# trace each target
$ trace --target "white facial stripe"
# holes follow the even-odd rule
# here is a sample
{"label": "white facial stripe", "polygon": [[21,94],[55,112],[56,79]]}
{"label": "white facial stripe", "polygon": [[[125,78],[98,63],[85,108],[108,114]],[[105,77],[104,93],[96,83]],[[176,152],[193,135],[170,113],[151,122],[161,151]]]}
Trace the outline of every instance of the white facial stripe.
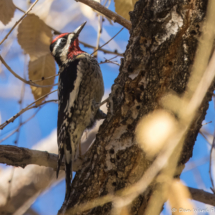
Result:
{"label": "white facial stripe", "polygon": [[62,39],[63,38],[59,38],[57,41],[57,43],[56,43],[52,52],[54,56],[56,54],[56,50],[60,43]]}
{"label": "white facial stripe", "polygon": [[63,49],[62,50],[61,55],[60,53],[60,58],[63,63],[65,63],[67,61],[67,57],[69,50],[71,39],[73,38],[74,34],[69,34],[67,38],[67,42]]}

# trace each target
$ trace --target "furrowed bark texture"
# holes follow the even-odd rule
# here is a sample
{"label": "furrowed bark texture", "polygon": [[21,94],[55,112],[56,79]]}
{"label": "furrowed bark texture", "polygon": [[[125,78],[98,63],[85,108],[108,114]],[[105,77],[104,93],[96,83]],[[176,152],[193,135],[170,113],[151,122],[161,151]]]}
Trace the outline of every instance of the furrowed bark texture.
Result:
{"label": "furrowed bark texture", "polygon": [[[197,47],[198,39],[200,35],[200,28],[205,16],[207,5],[207,0],[141,0],[136,3],[134,11],[130,13],[131,17],[132,27],[130,38],[120,69],[120,72],[112,88],[111,96],[113,105],[113,116],[109,112],[107,117],[100,129],[92,149],[90,158],[85,163],[83,167],[76,175],[72,185],[72,189],[69,203],[63,205],[59,213],[63,213],[67,210],[75,205],[86,202],[95,198],[114,192],[138,181],[152,162],[147,160],[144,153],[135,142],[134,133],[136,125],[141,118],[156,109],[161,108],[159,101],[166,92],[173,91],[180,95],[184,93],[186,88]],[[180,160],[179,165],[184,165],[192,155],[193,148],[201,123],[205,116],[208,105],[212,95],[213,85],[207,94],[198,112],[198,115],[188,133]],[[135,199],[131,207],[131,215],[143,214],[149,199],[157,187],[153,184],[142,195]],[[108,203],[104,205],[85,212],[83,213],[95,215],[100,214],[110,214],[113,203]],[[136,78],[130,78],[131,76],[136,74]]]}

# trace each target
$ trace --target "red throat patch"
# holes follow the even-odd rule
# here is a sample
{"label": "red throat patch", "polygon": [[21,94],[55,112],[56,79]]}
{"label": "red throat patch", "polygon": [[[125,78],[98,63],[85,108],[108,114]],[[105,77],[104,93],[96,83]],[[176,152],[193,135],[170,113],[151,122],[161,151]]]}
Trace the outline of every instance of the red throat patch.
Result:
{"label": "red throat patch", "polygon": [[67,57],[69,58],[67,59],[73,59],[73,57],[78,55],[79,54],[83,53],[85,52],[81,50],[79,46],[79,42],[78,38],[72,43],[74,44],[71,44],[69,48],[69,52]]}

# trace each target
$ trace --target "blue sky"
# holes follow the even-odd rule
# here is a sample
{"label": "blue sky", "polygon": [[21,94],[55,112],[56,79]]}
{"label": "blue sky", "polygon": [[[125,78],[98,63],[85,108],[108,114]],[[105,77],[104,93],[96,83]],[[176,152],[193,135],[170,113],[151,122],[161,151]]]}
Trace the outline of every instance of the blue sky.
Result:
{"label": "blue sky", "polygon": [[[50,135],[52,131],[56,129],[57,121],[57,104],[53,103],[50,103],[43,106],[32,120],[22,126],[18,142],[18,146],[30,148],[41,140]],[[3,67],[3,72],[0,73],[0,102],[1,124],[21,110],[18,102],[21,93],[20,91],[22,84],[22,82],[18,80],[9,73],[6,68]],[[63,181],[52,187],[47,191],[39,196],[32,207],[41,214],[51,215],[56,214],[62,204],[65,190],[65,183]],[[209,168],[209,162],[197,167],[194,171],[186,171],[182,173],[181,178],[186,185],[192,187],[209,190],[211,185],[208,172]],[[23,77],[23,73],[26,69],[24,62],[23,52],[20,47],[15,37],[15,39],[6,56],[5,59],[12,69],[14,69],[19,75]],[[112,64],[102,64],[101,66],[106,92],[110,89],[118,73],[119,66]],[[201,158],[209,155],[209,146],[201,135],[198,135],[196,143],[194,147],[193,156],[186,166],[191,162],[201,159]],[[96,43],[97,33],[96,29],[89,24],[84,29],[80,36],[80,40],[95,45]],[[128,30],[124,29],[114,40],[121,49],[119,52],[123,52],[126,48],[128,42],[129,36]],[[103,28],[110,36],[114,36],[122,27],[115,22],[112,27],[106,19],[103,24]],[[213,102],[210,102],[210,106],[205,120],[206,122],[213,121],[205,127],[213,132],[214,122],[214,111]],[[69,22],[60,32],[70,32],[85,21],[86,17],[82,17],[76,22]],[[16,119],[13,123],[9,124],[3,131],[0,131],[0,140],[4,137],[19,125],[19,119]],[[26,91],[23,103],[24,108],[34,100],[29,86],[26,86]],[[13,145],[16,138],[16,133],[1,144],[7,145]],[[99,52],[98,57],[98,61],[104,61],[104,58],[109,59],[115,55],[104,54]],[[24,121],[34,114],[36,110],[30,110],[22,115],[22,120]],[[51,9],[56,11],[56,7],[63,12],[65,7],[61,6],[60,8],[55,0]],[[81,45],[82,49],[89,53],[93,51],[92,49],[86,48]],[[0,40],[5,35],[6,31],[0,31]],[[116,48],[108,45],[104,49],[114,50]],[[48,97],[48,99],[57,98],[57,93]],[[60,2],[67,4],[71,4],[70,0],[64,0]],[[109,8],[114,11],[113,0]],[[169,213],[166,207],[162,214],[169,214]],[[100,45],[107,41],[102,39],[101,38]],[[120,58],[116,58],[116,62],[120,63]],[[201,178],[196,180],[196,174]],[[21,15],[17,10],[16,14]],[[199,181],[199,180],[203,182],[203,186]],[[203,207],[200,203],[198,207]],[[0,167],[5,168],[2,164]],[[18,1],[14,1],[15,5]],[[57,83],[57,77],[55,81]]]}

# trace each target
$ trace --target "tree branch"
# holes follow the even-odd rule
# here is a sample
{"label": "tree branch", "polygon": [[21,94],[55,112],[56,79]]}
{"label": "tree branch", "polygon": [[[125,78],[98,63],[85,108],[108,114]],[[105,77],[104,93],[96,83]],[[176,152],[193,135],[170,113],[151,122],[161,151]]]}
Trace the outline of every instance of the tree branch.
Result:
{"label": "tree branch", "polygon": [[[0,163],[4,163],[5,164],[23,168],[28,165],[33,164],[41,166],[53,168],[55,171],[56,169],[57,160],[58,156],[57,155],[52,153],[48,153],[47,151],[42,151],[29,149],[21,147],[4,145],[0,145]],[[188,187],[190,192],[192,196],[192,199],[203,203],[215,206],[215,195],[202,190],[197,189]],[[84,208],[91,209],[89,208],[95,207],[101,204],[101,203],[104,204],[112,200],[112,195],[105,197],[99,201],[98,200],[98,204],[87,204]],[[80,161],[77,166],[76,163],[78,162],[74,163],[74,171],[76,171],[81,168]],[[64,171],[64,165],[63,162],[60,169]],[[83,208],[83,205],[79,205],[82,207]]]}
{"label": "tree branch", "polygon": [[85,4],[97,11],[104,15],[115,22],[116,22],[123,26],[129,30],[131,29],[131,22],[125,19],[121,16],[114,12],[113,12],[105,7],[99,3],[95,1],[91,0],[77,0],[75,1],[83,3]]}
{"label": "tree branch", "polygon": [[[46,151],[33,150],[31,149],[21,147],[6,145],[0,145],[0,163],[1,163],[13,166],[25,168],[25,166],[32,164],[38,165],[41,166],[50,167],[56,170],[58,156],[55,154],[49,153]],[[62,164],[61,169],[64,170],[64,164]]]}
{"label": "tree branch", "polygon": [[213,194],[202,190],[189,187],[188,188],[192,196],[192,198],[193,200],[201,202],[207,204],[215,206],[215,195]]}

